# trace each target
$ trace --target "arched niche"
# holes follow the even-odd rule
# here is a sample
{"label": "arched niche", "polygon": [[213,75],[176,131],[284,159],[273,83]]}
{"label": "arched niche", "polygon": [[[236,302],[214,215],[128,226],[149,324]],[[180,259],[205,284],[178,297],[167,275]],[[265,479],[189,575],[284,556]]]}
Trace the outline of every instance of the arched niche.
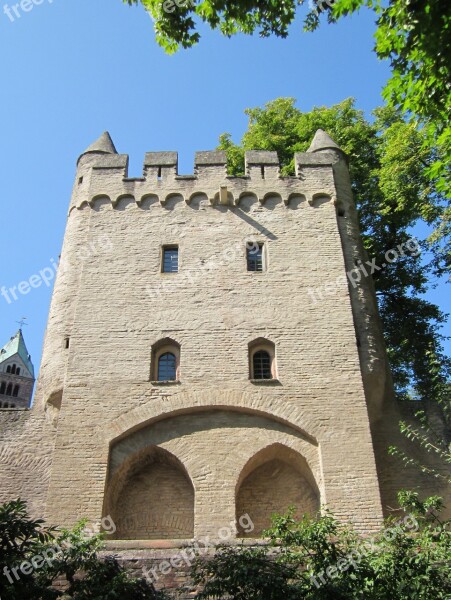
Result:
{"label": "arched niche", "polygon": [[276,192],[269,192],[264,195],[262,202],[266,209],[270,210],[274,210],[277,206],[282,204],[282,198],[280,194]]}
{"label": "arched niche", "polygon": [[314,193],[311,200],[310,204],[315,208],[319,208],[323,206],[332,202],[332,198],[329,194],[321,192],[317,193]]}
{"label": "arched niche", "polygon": [[[299,519],[303,514],[316,515],[320,508],[320,495],[319,490],[309,466],[303,456],[289,447],[277,443],[264,448],[255,454],[247,463],[242,470],[236,486],[236,518],[238,526],[238,537],[246,537],[257,538],[262,536],[264,530],[270,527],[272,514],[284,514],[290,506],[296,507],[296,515]],[[248,515],[254,526],[252,531],[245,532],[239,525],[242,515]]]}
{"label": "arched niche", "polygon": [[148,210],[151,206],[159,203],[159,199],[158,195],[149,193],[141,196],[141,198],[137,201],[138,207],[142,209],[143,210]]}
{"label": "arched niche", "polygon": [[186,469],[179,459],[166,450],[153,444],[129,456],[111,476],[107,484],[104,513],[112,518],[116,526],[115,538],[140,540],[191,539],[194,535],[194,488]]}
{"label": "arched niche", "polygon": [[287,206],[291,209],[297,209],[301,207],[306,201],[306,199],[305,195],[298,193],[291,193],[288,197],[287,202]]}
{"label": "arched niche", "polygon": [[249,212],[255,206],[259,206],[259,200],[257,194],[253,192],[246,191],[241,193],[237,201],[237,206],[245,212]]}

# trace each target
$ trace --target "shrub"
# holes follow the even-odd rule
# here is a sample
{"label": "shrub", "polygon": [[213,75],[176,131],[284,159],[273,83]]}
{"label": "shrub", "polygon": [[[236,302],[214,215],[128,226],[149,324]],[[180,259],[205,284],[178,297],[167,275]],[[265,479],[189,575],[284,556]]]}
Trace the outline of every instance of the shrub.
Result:
{"label": "shrub", "polygon": [[[26,503],[20,499],[0,506],[0,597],[4,600],[52,600],[59,598],[74,600],[162,600],[167,597],[165,593],[158,592],[145,580],[131,577],[117,562],[112,556],[102,560],[98,555],[103,546],[103,534],[86,535],[86,521],[81,521],[71,530],[65,529],[45,528],[43,520],[33,520],[28,517]],[[67,580],[67,590],[63,592],[52,587],[56,580],[62,577]]]}
{"label": "shrub", "polygon": [[194,581],[204,589],[197,595],[197,599],[272,600],[306,599],[311,600],[448,600],[451,596],[451,583],[449,571],[449,559],[451,555],[450,535],[447,522],[440,522],[441,498],[433,497],[421,502],[417,493],[400,492],[400,518],[387,520],[385,528],[372,538],[362,538],[349,527],[340,523],[328,512],[315,519],[304,516],[300,521],[294,520],[294,507],[286,515],[273,517],[273,527],[267,531],[268,543],[267,547],[219,547],[217,553],[209,560],[198,558],[193,567],[192,574]]}

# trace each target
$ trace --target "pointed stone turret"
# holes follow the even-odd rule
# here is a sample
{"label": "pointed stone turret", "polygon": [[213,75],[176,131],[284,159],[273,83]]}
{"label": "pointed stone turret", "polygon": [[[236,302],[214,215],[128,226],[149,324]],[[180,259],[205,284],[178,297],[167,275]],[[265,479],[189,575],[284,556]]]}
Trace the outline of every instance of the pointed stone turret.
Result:
{"label": "pointed stone turret", "polygon": [[316,132],[311,144],[307,151],[307,152],[311,153],[329,149],[343,151],[333,139],[322,129],[318,129]]}
{"label": "pointed stone turret", "polygon": [[79,161],[81,157],[87,154],[117,154],[117,151],[115,147],[111,137],[108,131],[105,131],[102,135],[81,154],[77,162]]}

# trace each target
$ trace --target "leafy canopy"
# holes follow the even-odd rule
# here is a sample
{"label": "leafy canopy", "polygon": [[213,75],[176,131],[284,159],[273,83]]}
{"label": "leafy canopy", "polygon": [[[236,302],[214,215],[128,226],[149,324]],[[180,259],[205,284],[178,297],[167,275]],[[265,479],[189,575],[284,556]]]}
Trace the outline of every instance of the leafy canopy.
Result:
{"label": "leafy canopy", "polygon": [[[244,0],[238,2],[231,0],[122,0],[130,5],[141,3],[153,18],[157,41],[167,52],[172,53],[180,47],[188,48],[199,42],[198,23],[202,22],[230,37],[239,32],[250,34],[257,32],[264,37],[271,35],[286,37],[298,10],[302,5],[310,7],[305,17],[305,31],[313,31],[318,27],[323,15],[332,23],[365,7],[375,12],[376,26],[374,50],[379,58],[390,60],[391,76],[383,92],[389,107],[399,109],[404,118],[423,128],[425,149],[435,148],[425,173],[440,192],[450,197],[451,128],[449,124],[451,113],[451,3],[441,0]],[[438,226],[435,232],[436,243],[451,233],[451,208],[440,213]],[[447,267],[451,268],[451,246],[447,245],[445,256]]]}

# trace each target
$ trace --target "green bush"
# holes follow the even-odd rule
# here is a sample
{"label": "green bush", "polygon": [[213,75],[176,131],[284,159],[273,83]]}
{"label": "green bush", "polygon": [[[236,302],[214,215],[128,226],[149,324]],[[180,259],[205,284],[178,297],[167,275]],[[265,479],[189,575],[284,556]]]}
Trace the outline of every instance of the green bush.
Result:
{"label": "green bush", "polygon": [[[53,600],[62,597],[73,600],[163,600],[167,595],[155,591],[153,587],[143,579],[132,578],[112,557],[100,560],[98,553],[103,547],[103,534],[86,535],[86,521],[81,521],[71,530],[64,529],[59,531],[54,528],[45,528],[42,520],[33,520],[29,518],[25,502],[20,499],[0,506],[0,599],[5,600]],[[63,577],[68,581],[68,588],[64,593],[52,587],[55,581]]]}
{"label": "green bush", "polygon": [[421,502],[416,493],[403,492],[398,495],[401,507],[400,517],[389,519],[384,529],[371,538],[361,538],[351,528],[339,523],[329,512],[315,519],[305,516],[299,522],[293,518],[294,508],[285,515],[273,517],[273,527],[266,532],[270,543],[265,547],[219,547],[214,557],[208,560],[197,558],[192,570],[193,581],[204,590],[197,595],[197,599],[272,600],[358,600],[449,600],[451,596],[451,583],[449,569],[451,554],[449,523],[440,521],[441,499],[434,497]]}

